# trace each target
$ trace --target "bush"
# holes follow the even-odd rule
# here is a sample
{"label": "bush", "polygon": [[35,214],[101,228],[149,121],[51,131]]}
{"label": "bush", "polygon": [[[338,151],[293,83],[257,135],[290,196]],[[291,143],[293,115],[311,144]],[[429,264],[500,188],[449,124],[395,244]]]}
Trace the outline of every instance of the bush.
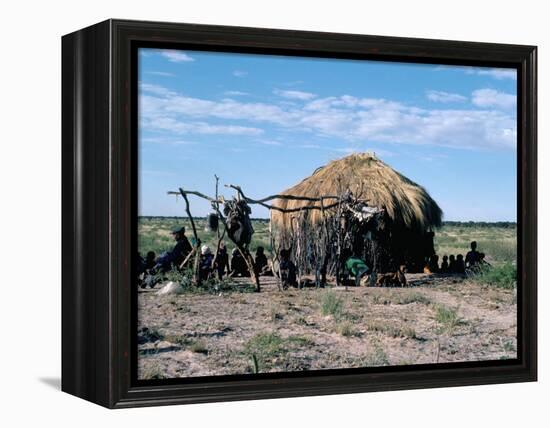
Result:
{"label": "bush", "polygon": [[336,319],[340,319],[343,314],[343,301],[341,297],[337,296],[335,292],[331,291],[328,291],[322,296],[321,309],[323,315],[332,315]]}
{"label": "bush", "polygon": [[364,364],[368,367],[386,366],[389,365],[389,360],[387,355],[385,351],[380,344],[375,344],[372,350],[365,357]]}
{"label": "bush", "polygon": [[482,283],[504,289],[512,289],[516,288],[517,282],[517,267],[511,263],[507,263],[500,266],[490,267],[488,266],[482,269],[481,273],[477,275],[478,280]]}
{"label": "bush", "polygon": [[367,323],[367,328],[369,331],[378,332],[393,338],[402,338],[417,339],[416,331],[412,328],[407,326],[399,326],[388,324],[387,322],[378,320],[374,320]]}
{"label": "bush", "polygon": [[251,355],[264,358],[272,356],[284,351],[283,345],[284,341],[279,335],[273,332],[268,333],[262,333],[258,334],[248,341],[248,342],[245,346],[245,351]]}
{"label": "bush", "polygon": [[243,351],[248,357],[252,359],[252,371],[256,373],[269,370],[272,365],[276,364],[272,359],[281,358],[285,358],[290,353],[300,348],[314,345],[314,341],[306,336],[291,336],[284,338],[274,332],[264,332],[256,335],[249,340],[245,345]]}
{"label": "bush", "polygon": [[436,313],[435,320],[440,323],[443,330],[450,332],[456,327],[463,322],[458,315],[458,308],[449,308],[440,304],[435,307]]}
{"label": "bush", "polygon": [[346,337],[350,337],[358,335],[353,326],[353,324],[348,321],[342,323],[337,326],[337,332],[343,336]]}

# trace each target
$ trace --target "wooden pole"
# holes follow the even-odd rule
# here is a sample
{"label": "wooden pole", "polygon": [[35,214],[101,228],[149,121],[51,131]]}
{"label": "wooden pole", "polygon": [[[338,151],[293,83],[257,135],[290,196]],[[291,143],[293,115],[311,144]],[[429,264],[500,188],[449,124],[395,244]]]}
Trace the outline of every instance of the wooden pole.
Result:
{"label": "wooden pole", "polygon": [[[221,243],[225,235],[226,230],[225,227],[223,232],[220,237],[220,229],[221,228],[217,227],[217,239],[218,237],[217,245],[214,257],[212,261],[212,269],[213,269],[216,263],[218,256]],[[215,205],[216,215],[219,211],[219,198],[218,194],[219,182],[219,177],[216,175],[214,175],[216,181],[215,190],[215,201],[211,203]]]}
{"label": "wooden pole", "polygon": [[180,192],[186,204],[186,212],[190,220],[195,240],[195,258],[193,270],[193,281],[197,286],[199,282],[199,269],[200,247],[200,240],[199,240],[194,220],[190,211],[190,206],[188,198],[186,193],[180,188]]}
{"label": "wooden pole", "polygon": [[[278,290],[281,291],[282,289],[280,272],[278,258],[278,248],[275,244],[272,231],[272,222],[270,221],[269,227],[270,239],[271,255],[270,259],[272,272],[276,278]],[[277,260],[277,269],[275,269],[275,263]]]}

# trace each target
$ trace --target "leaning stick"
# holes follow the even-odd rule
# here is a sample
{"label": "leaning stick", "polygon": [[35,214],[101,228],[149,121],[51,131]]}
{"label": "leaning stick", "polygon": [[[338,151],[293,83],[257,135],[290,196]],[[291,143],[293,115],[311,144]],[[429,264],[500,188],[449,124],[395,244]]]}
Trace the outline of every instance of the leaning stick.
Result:
{"label": "leaning stick", "polygon": [[182,269],[187,263],[193,254],[195,254],[196,250],[196,248],[193,248],[189,254],[186,257],[183,261],[179,266],[180,269]]}
{"label": "leaning stick", "polygon": [[190,206],[188,198],[186,193],[180,187],[180,193],[184,199],[186,206],[186,212],[190,220],[195,240],[195,258],[193,270],[194,274],[194,280],[195,284],[198,284],[199,277],[198,272],[199,260],[199,256],[200,252],[198,251],[200,244],[200,240],[199,240],[194,220],[190,211]]}
{"label": "leaning stick", "polygon": [[180,193],[184,199],[186,204],[186,212],[190,220],[192,227],[193,233],[197,244],[197,246],[199,241],[198,236],[193,217],[192,216],[190,210],[189,199],[188,201],[187,193],[191,193],[190,192],[186,192],[182,189],[180,187]]}
{"label": "leaning stick", "polygon": [[269,226],[270,240],[271,254],[270,259],[271,267],[273,274],[276,278],[278,290],[281,291],[282,287],[280,273],[280,269],[275,269],[275,262],[276,260],[278,265],[278,250],[273,237],[272,224],[270,220]]}
{"label": "leaning stick", "polygon": [[[216,263],[218,256],[221,243],[225,234],[225,227],[223,233],[220,237],[220,229],[218,226],[216,230],[217,234],[218,241],[217,243],[215,255],[212,261],[212,266],[211,264],[212,269],[213,269]],[[218,195],[219,185],[219,178],[215,173],[214,177],[216,182],[215,187],[215,202],[212,202],[213,206],[215,205],[215,207],[219,209]]]}

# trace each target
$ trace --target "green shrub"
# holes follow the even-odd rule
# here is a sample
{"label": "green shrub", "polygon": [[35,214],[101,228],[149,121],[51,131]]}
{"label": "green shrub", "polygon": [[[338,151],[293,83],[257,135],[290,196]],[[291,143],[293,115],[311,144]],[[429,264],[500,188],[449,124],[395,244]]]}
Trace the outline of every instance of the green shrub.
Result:
{"label": "green shrub", "polygon": [[485,284],[505,289],[512,289],[516,288],[517,280],[517,267],[510,263],[503,264],[505,265],[490,267],[485,267],[477,277],[479,281]]}
{"label": "green shrub", "polygon": [[281,346],[283,343],[283,339],[276,333],[271,332],[269,333],[262,333],[258,334],[248,341],[245,347],[245,351],[250,354],[259,357],[266,357],[274,355],[281,351]]}
{"label": "green shrub", "polygon": [[441,305],[435,306],[436,314],[435,318],[438,323],[440,323],[443,329],[450,332],[462,322],[461,318],[458,315],[458,308],[449,308],[445,306]]}
{"label": "green shrub", "polygon": [[251,338],[245,345],[243,351],[252,359],[253,363],[252,371],[256,372],[268,370],[273,364],[273,359],[278,358],[285,358],[287,354],[302,347],[311,346],[315,343],[313,340],[304,336],[291,336],[283,338],[274,332],[260,333]]}
{"label": "green shrub", "polygon": [[334,291],[328,291],[323,294],[321,304],[321,310],[323,315],[331,315],[337,320],[341,318],[343,314],[343,302],[342,298],[338,296]]}

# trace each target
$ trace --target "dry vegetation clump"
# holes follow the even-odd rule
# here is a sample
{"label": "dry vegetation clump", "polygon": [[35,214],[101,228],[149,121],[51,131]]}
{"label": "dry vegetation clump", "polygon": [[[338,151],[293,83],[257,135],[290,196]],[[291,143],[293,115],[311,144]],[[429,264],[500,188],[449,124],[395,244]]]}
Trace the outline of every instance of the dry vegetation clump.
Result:
{"label": "dry vegetation clump", "polygon": [[465,323],[463,319],[459,317],[458,312],[458,308],[450,308],[440,304],[435,306],[435,317],[436,321],[440,324],[442,331],[449,333],[451,332],[458,326]]}
{"label": "dry vegetation clump", "polygon": [[254,364],[253,371],[257,373],[265,371],[270,371],[273,367],[273,365],[285,359],[288,354],[301,348],[310,346],[314,344],[313,340],[304,336],[292,335],[285,338],[274,332],[264,332],[256,335],[249,340],[245,345],[243,349],[243,353],[251,358]]}
{"label": "dry vegetation clump", "polygon": [[324,316],[332,316],[336,320],[342,319],[343,313],[343,299],[333,291],[329,290],[322,293],[321,304],[321,311]]}
{"label": "dry vegetation clump", "polygon": [[393,338],[405,338],[416,339],[417,335],[415,329],[410,326],[396,325],[391,324],[386,321],[382,320],[375,320],[367,322],[367,329],[372,332],[378,332]]}

